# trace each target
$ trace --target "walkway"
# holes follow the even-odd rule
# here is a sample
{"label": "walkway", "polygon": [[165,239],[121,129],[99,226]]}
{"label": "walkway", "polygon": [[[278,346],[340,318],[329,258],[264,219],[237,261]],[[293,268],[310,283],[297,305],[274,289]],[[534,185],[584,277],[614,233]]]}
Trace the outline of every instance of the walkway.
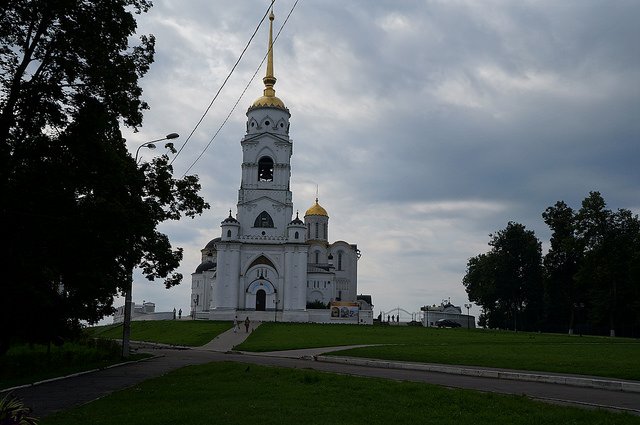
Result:
{"label": "walkway", "polygon": [[[464,388],[496,393],[526,395],[532,398],[546,401],[627,411],[640,416],[640,393],[636,392],[600,388],[581,387],[533,380],[528,381],[499,378],[479,371],[498,373],[497,369],[464,367],[466,374],[434,369],[430,370],[428,366],[444,368],[444,365],[429,365],[398,362],[373,361],[368,359],[322,356],[326,352],[340,350],[347,347],[337,347],[264,353],[241,353],[230,351],[250,334],[229,330],[204,346],[190,349],[144,344],[145,350],[155,355],[150,359],[17,389],[15,393],[34,409],[34,414],[41,417],[87,403],[119,390],[133,386],[141,382],[187,365],[194,365],[217,361],[232,361],[262,365],[316,370],[333,373],[430,383],[449,387]],[[636,385],[640,390],[640,382],[624,381]],[[449,365],[449,369],[462,368]],[[572,378],[562,375],[554,375],[563,378]],[[536,373],[526,372],[530,375],[542,375]],[[620,382],[616,380],[600,380],[605,381]]]}
{"label": "walkway", "polygon": [[[229,352],[236,346],[242,343],[251,334],[245,332],[245,327],[243,323],[240,323],[240,329],[234,331],[233,328],[219,335],[213,340],[198,349],[209,351],[222,352]],[[250,331],[257,329],[261,324],[261,322],[252,322],[250,326]]]}

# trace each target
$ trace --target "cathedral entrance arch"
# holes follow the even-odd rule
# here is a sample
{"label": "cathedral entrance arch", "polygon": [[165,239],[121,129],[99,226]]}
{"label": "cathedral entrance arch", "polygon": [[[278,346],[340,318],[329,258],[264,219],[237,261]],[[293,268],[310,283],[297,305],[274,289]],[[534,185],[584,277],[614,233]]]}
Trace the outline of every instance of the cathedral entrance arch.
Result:
{"label": "cathedral entrance arch", "polygon": [[275,301],[277,296],[277,291],[274,285],[268,280],[264,278],[258,278],[248,285],[245,294],[245,305],[247,309],[251,309],[255,308],[256,311],[265,311],[270,309],[269,306],[275,305]]}
{"label": "cathedral entrance arch", "polygon": [[258,311],[265,311],[266,307],[266,292],[261,289],[256,292],[256,299],[255,310]]}

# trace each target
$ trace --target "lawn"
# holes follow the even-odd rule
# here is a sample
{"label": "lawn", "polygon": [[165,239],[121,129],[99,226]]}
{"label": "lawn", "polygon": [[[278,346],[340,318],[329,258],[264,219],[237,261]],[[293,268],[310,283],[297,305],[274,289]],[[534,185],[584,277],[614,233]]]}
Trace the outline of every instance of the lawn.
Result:
{"label": "lawn", "polygon": [[375,326],[266,323],[254,331],[250,338],[235,349],[260,352],[304,348],[365,344],[386,344],[381,346],[362,348],[332,353],[332,355],[344,355],[403,361],[480,366],[613,377],[625,379],[640,380],[640,341],[621,338],[586,337],[551,334],[459,329],[445,329],[399,326]]}
{"label": "lawn", "polygon": [[[119,344],[109,341],[86,341],[82,343],[76,342],[66,343],[60,347],[52,346],[49,353],[45,345],[36,345],[18,344],[11,347],[7,353],[0,357],[0,389],[26,384],[88,370],[106,367],[123,361],[121,355],[121,348]],[[137,354],[132,356],[127,360],[135,360],[149,357],[149,354]]]}
{"label": "lawn", "polygon": [[[232,327],[232,323],[225,321],[173,320],[165,321],[131,321],[131,340],[153,342],[186,346],[202,346],[215,338],[216,336]],[[114,325],[102,326],[89,329],[90,335],[96,338],[115,339],[122,339],[122,324],[116,324]]]}
{"label": "lawn", "polygon": [[82,406],[43,419],[41,425],[114,424],[234,424],[260,423],[265,424],[349,424],[432,423],[440,425],[470,423],[475,425],[516,424],[640,424],[640,417],[597,410],[589,410],[544,404],[519,396],[508,396],[464,390],[449,389],[426,384],[347,376],[319,372],[233,363],[212,363],[205,365],[186,367]]}

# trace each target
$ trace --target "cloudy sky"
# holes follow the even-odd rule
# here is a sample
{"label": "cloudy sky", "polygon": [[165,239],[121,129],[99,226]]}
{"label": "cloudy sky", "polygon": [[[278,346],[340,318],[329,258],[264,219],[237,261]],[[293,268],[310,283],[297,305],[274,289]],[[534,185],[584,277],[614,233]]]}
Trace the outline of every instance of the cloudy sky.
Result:
{"label": "cloudy sky", "polygon": [[[458,306],[468,301],[461,282],[469,258],[487,250],[488,235],[516,220],[536,232],[546,250],[549,234],[540,213],[560,199],[577,209],[589,191],[600,190],[611,209],[627,208],[640,213],[640,2],[631,0],[513,1],[442,0],[438,1],[300,0],[275,45],[276,92],[291,111],[293,209],[303,213],[313,202],[318,184],[320,203],[330,214],[330,239],[356,243],[363,254],[359,262],[358,293],[372,294],[376,314],[399,306],[410,311],[449,298]],[[139,133],[125,132],[132,153],[140,143],[178,131],[177,146],[184,142],[226,77],[265,12],[269,0],[188,0],[182,1],[156,0],[149,13],[138,18],[140,33],[156,35],[156,62],[141,82],[149,109]],[[184,247],[183,284],[170,290],[137,276],[133,291],[135,302],[154,301],[159,312],[177,308],[189,312],[191,274],[200,262],[200,248],[220,234],[219,224],[236,205],[241,173],[241,140],[245,131],[246,109],[262,92],[263,67],[224,127],[191,170],[201,178],[203,196],[213,207],[201,217],[163,225],[175,246]],[[251,78],[266,51],[268,26],[263,25],[217,100],[174,164],[176,174],[182,175],[207,146]],[[277,31],[294,4],[294,0],[277,0],[275,8]],[[159,150],[141,152],[146,160]]]}

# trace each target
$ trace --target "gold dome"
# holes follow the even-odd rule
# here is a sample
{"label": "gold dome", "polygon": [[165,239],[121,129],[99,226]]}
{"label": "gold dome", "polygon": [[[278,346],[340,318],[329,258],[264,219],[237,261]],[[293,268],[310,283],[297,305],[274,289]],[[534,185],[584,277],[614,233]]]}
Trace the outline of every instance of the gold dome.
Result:
{"label": "gold dome", "polygon": [[255,100],[252,105],[250,109],[260,107],[275,107],[283,109],[287,109],[282,100],[275,96],[262,96]]}
{"label": "gold dome", "polygon": [[315,215],[318,216],[322,216],[329,217],[327,212],[323,207],[319,205],[317,197],[316,200],[315,204],[308,209],[305,214],[305,218],[307,216]]}

